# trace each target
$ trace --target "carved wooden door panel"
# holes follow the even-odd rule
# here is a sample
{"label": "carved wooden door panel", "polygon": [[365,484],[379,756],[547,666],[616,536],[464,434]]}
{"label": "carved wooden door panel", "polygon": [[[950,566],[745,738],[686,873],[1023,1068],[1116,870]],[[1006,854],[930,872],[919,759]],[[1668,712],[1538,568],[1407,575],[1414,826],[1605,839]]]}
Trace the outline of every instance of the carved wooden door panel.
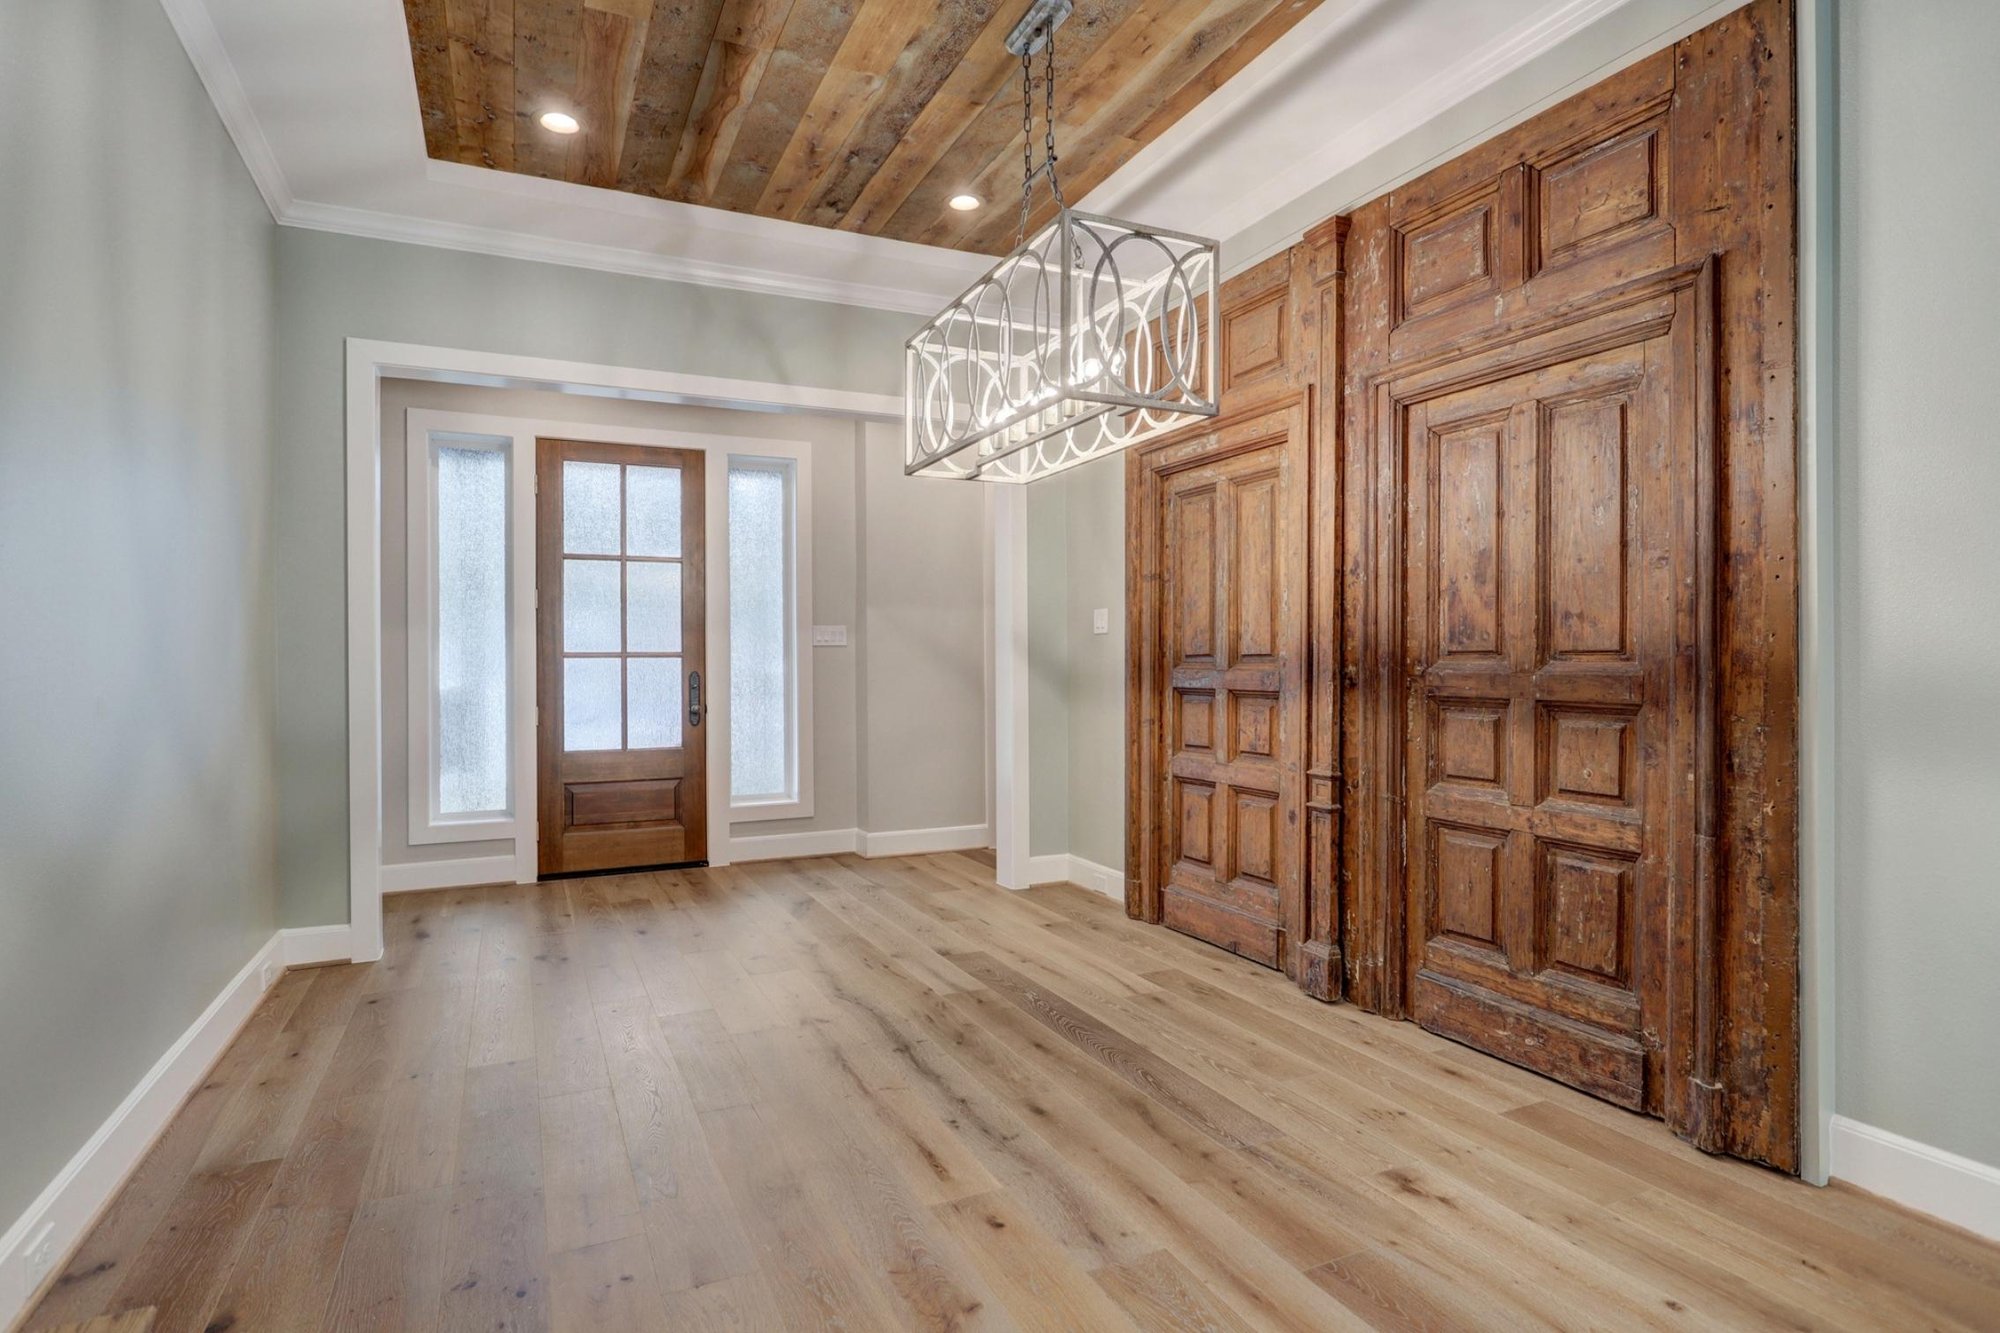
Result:
{"label": "carved wooden door panel", "polygon": [[1304,869],[1302,822],[1305,731],[1304,414],[1295,403],[1230,426],[1152,457],[1146,473],[1145,580],[1146,686],[1159,737],[1139,826],[1150,843],[1142,872],[1151,918],[1271,967],[1283,967],[1294,930]]}
{"label": "carved wooden door panel", "polygon": [[1670,793],[1686,738],[1674,737],[1677,609],[1689,596],[1676,582],[1675,493],[1688,451],[1674,438],[1668,408],[1670,348],[1660,337],[1416,403],[1404,415],[1407,494],[1405,563],[1409,930],[1410,1006],[1419,1023],[1633,1108],[1658,1110],[1660,1034],[1665,1032]]}

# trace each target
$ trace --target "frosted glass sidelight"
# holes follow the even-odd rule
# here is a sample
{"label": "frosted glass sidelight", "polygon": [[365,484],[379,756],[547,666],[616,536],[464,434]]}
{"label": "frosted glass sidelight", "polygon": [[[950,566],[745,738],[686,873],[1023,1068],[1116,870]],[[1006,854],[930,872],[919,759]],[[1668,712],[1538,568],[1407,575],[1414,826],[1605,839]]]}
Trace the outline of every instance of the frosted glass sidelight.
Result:
{"label": "frosted glass sidelight", "polygon": [[627,660],[627,705],[630,749],[675,748],[683,743],[683,687],[681,658],[632,658]]}
{"label": "frosted glass sidelight", "polygon": [[679,564],[636,562],[626,564],[626,652],[679,652],[681,648],[681,582],[682,568]]}
{"label": "frosted glass sidelight", "polygon": [[563,716],[565,751],[616,750],[621,748],[621,661],[615,658],[571,658],[564,661]]}
{"label": "frosted glass sidelight", "polygon": [[583,560],[569,559],[564,561],[563,586],[563,652],[617,652],[621,650],[620,625],[620,562],[609,560]]}
{"label": "frosted glass sidelight", "polygon": [[734,799],[785,797],[791,792],[790,638],[790,576],[787,564],[789,522],[786,473],[767,467],[731,468],[728,475],[731,702],[731,786]]}
{"label": "frosted glass sidelight", "polygon": [[563,550],[572,554],[620,554],[620,465],[566,460],[563,464]]}
{"label": "frosted glass sidelight", "polygon": [[678,468],[633,465],[626,468],[627,555],[681,557],[682,473]]}
{"label": "frosted glass sidelight", "polygon": [[437,811],[441,816],[499,812],[508,809],[507,462],[498,450],[440,447],[436,456],[436,638]]}

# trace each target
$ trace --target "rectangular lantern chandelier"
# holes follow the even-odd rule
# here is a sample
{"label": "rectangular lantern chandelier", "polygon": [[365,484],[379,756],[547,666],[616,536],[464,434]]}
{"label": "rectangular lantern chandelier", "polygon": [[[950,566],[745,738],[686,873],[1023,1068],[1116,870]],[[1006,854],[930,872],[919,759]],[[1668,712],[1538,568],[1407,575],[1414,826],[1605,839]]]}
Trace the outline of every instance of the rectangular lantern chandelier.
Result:
{"label": "rectangular lantern chandelier", "polygon": [[1024,167],[1023,218],[1034,176],[1047,173],[1058,211],[1048,222],[916,333],[906,344],[906,470],[909,474],[1024,484],[1152,438],[1218,411],[1216,307],[1220,248],[1215,241],[1070,209],[1055,173],[1053,30],[1069,12],[1069,0],[1038,0],[1006,43],[1022,59],[1025,120],[1032,122],[1030,54],[1047,48],[1048,141],[1042,165]]}

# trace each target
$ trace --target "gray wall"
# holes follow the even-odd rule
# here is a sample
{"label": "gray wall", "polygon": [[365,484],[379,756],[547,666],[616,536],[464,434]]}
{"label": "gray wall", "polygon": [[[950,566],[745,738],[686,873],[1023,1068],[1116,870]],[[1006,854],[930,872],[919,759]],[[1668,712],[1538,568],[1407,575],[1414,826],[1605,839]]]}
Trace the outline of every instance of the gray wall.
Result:
{"label": "gray wall", "polygon": [[0,699],[0,1215],[1,1225],[18,1215],[274,931],[272,697],[267,525],[274,227],[156,0],[0,0]]}
{"label": "gray wall", "polygon": [[344,544],[344,340],[350,336],[644,368],[890,393],[900,390],[900,344],[917,322],[913,317],[838,305],[710,289],[551,265],[284,228],[278,239],[279,311],[273,522],[285,539],[274,547],[281,913],[286,926],[344,921],[348,910]]}
{"label": "gray wall", "polygon": [[2000,49],[2000,9],[1986,0],[1940,0],[1892,5],[1846,0],[1838,6],[1836,293],[1837,708],[1836,1112],[1989,1163],[2000,1163],[2000,974],[2000,864],[1993,837],[2000,824],[2000,621],[2000,437],[1992,400],[1995,358],[2000,356],[2000,254],[1990,233],[2000,210],[2000,159],[1993,142],[1992,65]]}

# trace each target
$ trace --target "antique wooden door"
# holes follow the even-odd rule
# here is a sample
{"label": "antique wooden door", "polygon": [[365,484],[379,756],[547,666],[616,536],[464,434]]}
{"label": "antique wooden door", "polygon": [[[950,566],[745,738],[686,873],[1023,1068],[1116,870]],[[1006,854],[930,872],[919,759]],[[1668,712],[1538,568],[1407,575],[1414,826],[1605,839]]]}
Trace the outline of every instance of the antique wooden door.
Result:
{"label": "antique wooden door", "polygon": [[1642,322],[1629,343],[1407,404],[1400,415],[1405,456],[1406,757],[1410,1007],[1418,1022],[1637,1109],[1659,1109],[1661,1044],[1669,1009],[1667,957],[1671,875],[1693,869],[1670,799],[1692,759],[1692,719],[1675,666],[1684,626],[1693,624],[1696,553],[1682,502],[1696,490],[1692,418],[1669,411],[1676,359],[1672,334]]}
{"label": "antique wooden door", "polygon": [[542,438],[537,458],[537,559],[539,870],[545,875],[706,860],[703,455],[692,451]]}
{"label": "antique wooden door", "polygon": [[1305,732],[1305,412],[1297,401],[1146,454],[1141,463],[1138,635],[1139,711],[1145,717],[1137,830],[1143,915],[1274,968],[1286,966],[1286,948],[1294,940],[1303,868],[1302,817]]}

